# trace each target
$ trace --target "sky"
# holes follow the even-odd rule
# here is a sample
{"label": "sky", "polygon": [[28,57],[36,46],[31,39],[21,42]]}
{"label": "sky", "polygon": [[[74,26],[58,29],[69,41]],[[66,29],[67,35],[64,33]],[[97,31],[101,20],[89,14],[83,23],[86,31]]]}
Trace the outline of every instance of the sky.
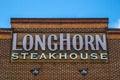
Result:
{"label": "sky", "polygon": [[10,18],[109,18],[109,28],[120,28],[120,0],[0,0],[0,28],[11,28],[10,22]]}

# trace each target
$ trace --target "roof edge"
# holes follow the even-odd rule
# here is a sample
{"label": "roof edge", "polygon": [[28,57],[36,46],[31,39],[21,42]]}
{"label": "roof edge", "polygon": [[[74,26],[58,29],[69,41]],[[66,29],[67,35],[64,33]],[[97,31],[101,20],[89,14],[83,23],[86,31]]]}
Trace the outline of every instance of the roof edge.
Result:
{"label": "roof edge", "polygon": [[7,34],[12,33],[12,29],[10,28],[0,28],[0,33],[4,33]]}
{"label": "roof edge", "polygon": [[114,29],[108,29],[107,32],[109,34],[120,34],[120,29],[112,28]]}
{"label": "roof edge", "polygon": [[11,18],[11,23],[108,23],[108,18]]}

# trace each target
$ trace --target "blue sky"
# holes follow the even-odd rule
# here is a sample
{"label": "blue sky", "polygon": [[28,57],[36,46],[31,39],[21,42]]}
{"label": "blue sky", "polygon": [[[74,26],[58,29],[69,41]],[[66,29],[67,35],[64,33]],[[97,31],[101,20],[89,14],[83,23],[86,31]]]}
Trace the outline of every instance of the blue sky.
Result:
{"label": "blue sky", "polygon": [[0,0],[0,28],[9,28],[11,27],[10,22],[10,18],[109,18],[109,28],[120,28],[120,0]]}

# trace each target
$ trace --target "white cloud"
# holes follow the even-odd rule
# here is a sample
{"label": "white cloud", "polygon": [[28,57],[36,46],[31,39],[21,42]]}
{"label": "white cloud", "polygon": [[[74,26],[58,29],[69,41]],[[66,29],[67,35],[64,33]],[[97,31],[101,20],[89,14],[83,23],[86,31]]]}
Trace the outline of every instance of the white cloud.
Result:
{"label": "white cloud", "polygon": [[120,28],[120,18],[117,22],[112,25],[112,27],[116,28]]}
{"label": "white cloud", "polygon": [[120,28],[120,18],[118,21],[117,27]]}

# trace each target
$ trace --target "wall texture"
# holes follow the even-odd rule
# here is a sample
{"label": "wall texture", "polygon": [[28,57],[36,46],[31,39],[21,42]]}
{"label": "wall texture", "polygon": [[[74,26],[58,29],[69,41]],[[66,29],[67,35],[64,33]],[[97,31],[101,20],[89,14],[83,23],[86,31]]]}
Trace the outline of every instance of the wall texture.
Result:
{"label": "wall texture", "polygon": [[[120,48],[120,30],[107,29],[108,25],[108,19],[101,18],[99,19],[96,18],[92,19],[93,18],[89,19],[33,19],[29,18],[25,19],[15,18],[16,19],[11,19],[11,23],[12,29],[0,29],[0,80],[120,80]],[[95,63],[89,62],[85,63],[77,62],[65,62],[67,63],[61,62],[57,63],[53,62],[45,63],[47,62],[41,63],[28,63],[21,62],[19,63],[11,62],[11,58],[12,38],[12,33],[24,33],[24,32],[28,33],[33,32],[59,32],[57,33],[64,32],[73,32],[73,33],[77,32],[92,33],[92,32],[97,33],[106,33],[107,35],[109,57],[109,61],[106,63]],[[40,69],[40,73],[36,76],[35,76],[29,71],[35,68],[39,68]],[[83,68],[88,68],[88,74],[85,76],[81,75],[79,71],[79,70]]]}

